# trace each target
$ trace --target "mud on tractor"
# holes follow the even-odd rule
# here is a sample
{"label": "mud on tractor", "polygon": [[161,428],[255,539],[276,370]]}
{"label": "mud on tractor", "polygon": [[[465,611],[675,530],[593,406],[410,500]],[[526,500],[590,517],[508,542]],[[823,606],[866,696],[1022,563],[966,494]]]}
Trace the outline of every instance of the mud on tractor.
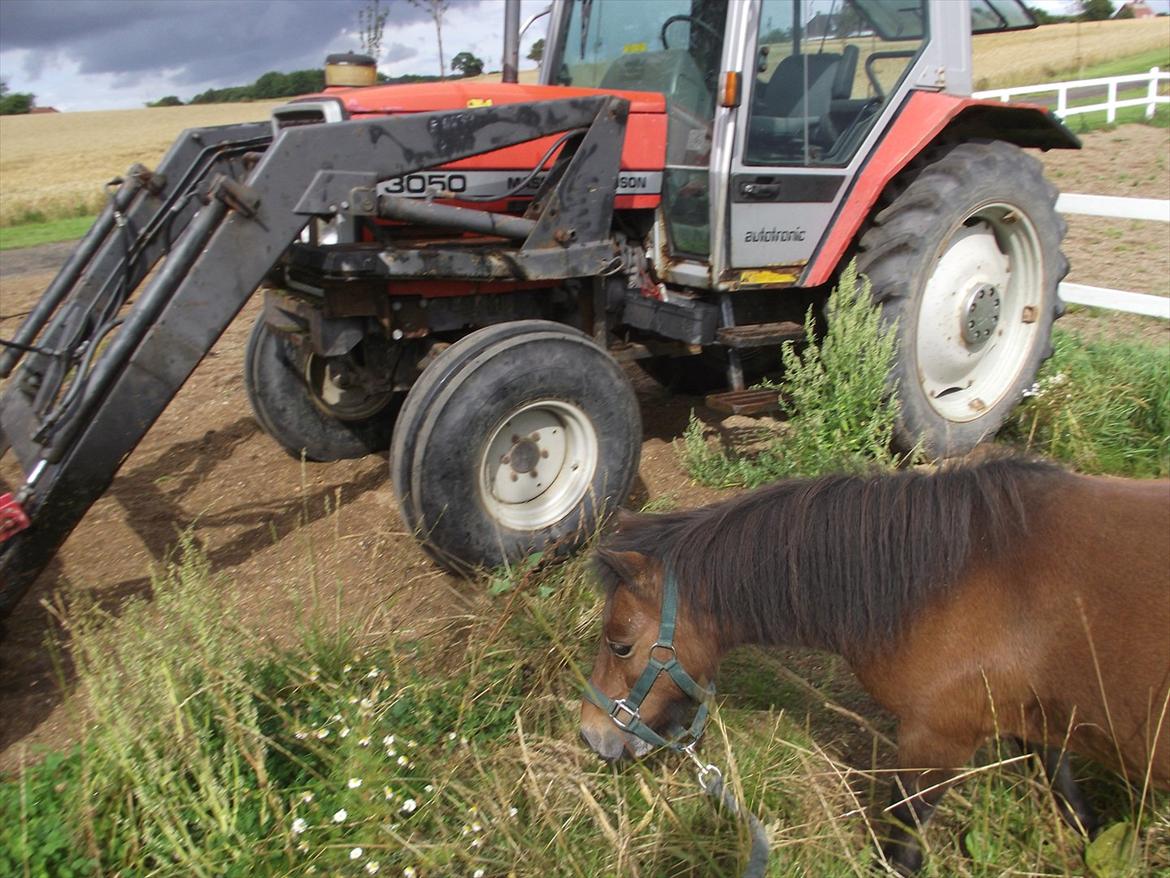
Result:
{"label": "mud on tractor", "polygon": [[625,498],[637,468],[642,437],[639,410],[623,365],[631,363],[730,412],[752,409],[751,382],[854,257],[899,337],[897,442],[940,456],[961,453],[995,433],[1047,354],[1065,261],[1054,189],[1022,148],[1076,148],[1077,140],[1045,108],[971,100],[971,34],[1034,26],[1019,0],[555,0],[538,84],[460,81],[400,86],[335,87],[277,108],[270,121],[186,130],[154,170],[132,166],[97,221],[1,354],[0,447],[15,454],[25,478],[0,507],[0,617],[16,603],[249,297],[260,290],[265,302],[246,351],[245,383],[257,422],[291,454],[324,461],[386,451],[403,517],[437,561],[459,571],[493,566],[544,546],[573,547]]}

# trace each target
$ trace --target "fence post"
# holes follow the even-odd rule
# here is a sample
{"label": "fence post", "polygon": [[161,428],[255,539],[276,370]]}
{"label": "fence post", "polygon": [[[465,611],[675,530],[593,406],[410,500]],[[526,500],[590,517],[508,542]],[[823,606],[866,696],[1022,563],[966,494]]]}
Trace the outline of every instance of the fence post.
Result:
{"label": "fence post", "polygon": [[1145,119],[1150,120],[1154,117],[1156,105],[1156,99],[1158,92],[1158,77],[1160,72],[1160,68],[1156,66],[1150,69],[1150,81],[1147,95],[1148,101],[1145,112]]}
{"label": "fence post", "polygon": [[1068,88],[1062,85],[1057,91],[1058,93],[1057,98],[1056,115],[1062,119],[1066,117],[1067,113],[1067,106]]}
{"label": "fence post", "polygon": [[1113,124],[1116,119],[1117,109],[1116,105],[1117,99],[1117,83],[1115,79],[1108,83],[1107,99],[1106,120],[1107,124]]}

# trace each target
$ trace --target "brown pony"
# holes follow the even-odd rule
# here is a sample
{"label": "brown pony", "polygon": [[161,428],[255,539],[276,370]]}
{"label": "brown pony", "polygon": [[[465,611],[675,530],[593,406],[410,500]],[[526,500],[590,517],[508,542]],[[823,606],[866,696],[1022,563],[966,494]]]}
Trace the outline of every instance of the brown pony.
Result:
{"label": "brown pony", "polygon": [[[922,864],[917,835],[953,777],[983,742],[996,735],[1019,738],[1041,754],[1064,818],[1090,835],[1098,825],[1073,780],[1063,753],[1071,750],[1116,768],[1137,784],[1170,785],[1170,482],[1080,476],[1040,462],[1000,458],[940,470],[785,481],[709,507],[662,515],[627,515],[598,552],[597,566],[605,589],[604,638],[590,680],[593,689],[582,709],[582,735],[593,750],[609,761],[652,749],[628,731],[630,716],[612,717],[594,704],[624,698],[653,655],[667,572],[677,582],[677,625],[672,656],[701,687],[712,681],[722,654],[743,644],[800,645],[840,653],[866,688],[899,722],[895,803],[883,846],[888,862],[906,873]],[[664,673],[645,694],[637,719],[663,736],[677,727],[691,702]]]}

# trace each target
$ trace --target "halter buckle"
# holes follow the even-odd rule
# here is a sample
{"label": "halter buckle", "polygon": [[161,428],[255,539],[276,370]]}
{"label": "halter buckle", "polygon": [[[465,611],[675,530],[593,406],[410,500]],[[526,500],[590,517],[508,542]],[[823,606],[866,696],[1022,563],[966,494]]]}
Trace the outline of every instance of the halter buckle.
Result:
{"label": "halter buckle", "polygon": [[[616,699],[609,712],[610,719],[623,731],[630,731],[633,726],[640,721],[639,707],[633,706],[625,699]],[[628,719],[624,720],[619,717],[620,712],[628,713]]]}
{"label": "halter buckle", "polygon": [[[650,659],[657,662],[661,665],[667,665],[671,661],[677,659],[677,655],[673,644],[668,642],[656,641],[650,649],[649,654]],[[663,650],[667,651],[668,655],[666,659],[658,659],[655,655],[656,650]]]}

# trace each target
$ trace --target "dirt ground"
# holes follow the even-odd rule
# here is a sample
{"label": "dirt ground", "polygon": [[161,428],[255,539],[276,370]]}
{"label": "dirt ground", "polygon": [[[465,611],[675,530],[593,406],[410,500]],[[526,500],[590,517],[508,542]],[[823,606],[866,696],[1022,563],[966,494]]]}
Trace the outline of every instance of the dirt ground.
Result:
{"label": "dirt ground", "polygon": [[[455,612],[477,599],[478,587],[441,573],[419,549],[399,519],[384,457],[302,466],[261,433],[250,413],[242,382],[242,352],[260,303],[253,301],[230,327],[122,469],[109,492],[91,510],[7,624],[8,636],[0,645],[0,772],[11,770],[39,746],[61,747],[74,738],[78,703],[67,662],[58,669],[50,644],[66,640],[44,607],[56,591],[89,592],[113,610],[130,595],[150,595],[150,568],[169,556],[179,531],[191,526],[259,637],[279,638],[294,629],[298,605],[312,602],[311,570],[315,570],[320,600],[373,632]],[[1170,197],[1170,131],[1134,126],[1086,137],[1083,153],[1052,153],[1044,159],[1055,182],[1066,192]],[[1067,249],[1073,264],[1070,281],[1170,295],[1170,252],[1165,225],[1072,217]],[[691,408],[710,418],[697,398],[672,397],[633,368],[646,435],[633,502],[669,497],[681,507],[708,502],[720,493],[690,484],[670,444],[683,431]],[[0,336],[9,336],[43,291],[72,244],[0,253]],[[1094,316],[1080,312],[1065,319],[1094,332],[1143,335],[1170,344],[1166,324],[1122,315]],[[13,459],[0,461],[0,492],[20,483]]]}

